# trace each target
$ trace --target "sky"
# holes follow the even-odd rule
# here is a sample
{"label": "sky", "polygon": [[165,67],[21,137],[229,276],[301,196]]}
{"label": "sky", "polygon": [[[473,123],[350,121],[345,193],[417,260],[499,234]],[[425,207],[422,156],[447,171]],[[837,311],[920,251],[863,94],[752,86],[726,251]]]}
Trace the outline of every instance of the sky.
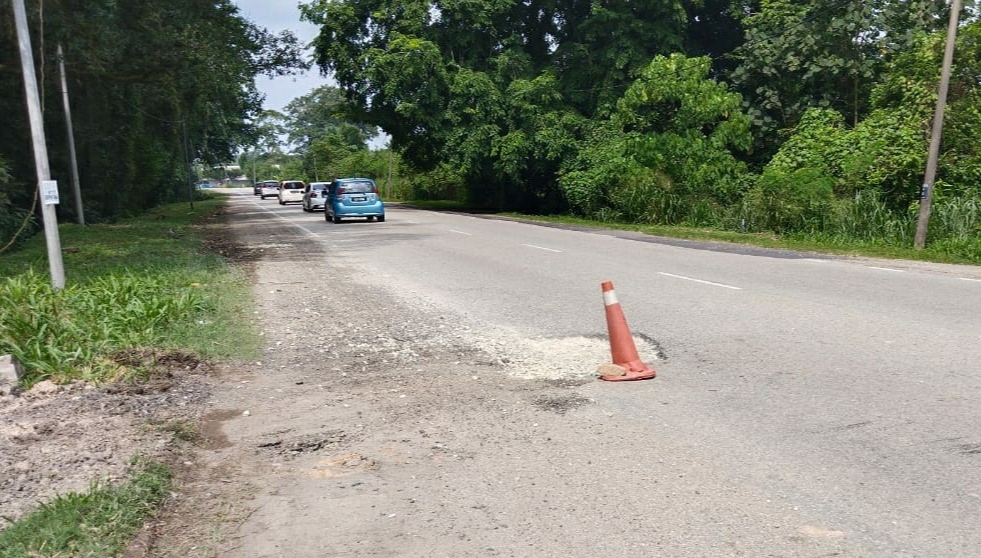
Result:
{"label": "sky", "polygon": [[[300,20],[299,0],[233,0],[243,16],[250,21],[275,33],[285,30],[291,30],[303,44],[308,44],[318,35],[319,30],[315,25]],[[271,78],[263,76],[256,77],[256,84],[260,92],[265,94],[264,108],[281,112],[286,105],[295,98],[305,94],[322,85],[336,85],[335,80],[320,75],[319,69],[315,67],[300,75],[283,76]],[[381,134],[368,142],[371,149],[383,149],[390,140],[386,134]]]}

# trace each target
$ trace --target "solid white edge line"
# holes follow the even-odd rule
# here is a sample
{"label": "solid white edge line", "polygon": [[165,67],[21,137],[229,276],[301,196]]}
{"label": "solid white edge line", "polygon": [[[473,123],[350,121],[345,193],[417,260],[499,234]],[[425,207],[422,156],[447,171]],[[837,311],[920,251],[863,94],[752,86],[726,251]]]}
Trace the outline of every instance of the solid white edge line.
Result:
{"label": "solid white edge line", "polygon": [[522,247],[523,246],[535,249],[547,251],[557,253],[562,253],[562,251],[543,247],[534,245],[526,244],[522,244]]}
{"label": "solid white edge line", "polygon": [[872,269],[901,273],[905,273],[905,270],[873,266],[866,266],[867,268]]}
{"label": "solid white edge line", "polygon": [[958,278],[963,281],[977,282],[981,282],[981,279],[969,278],[965,278],[961,277],[963,278]]}
{"label": "solid white edge line", "polygon": [[467,233],[465,232],[452,229],[448,229],[448,232],[469,236],[474,236],[470,233]]}
{"label": "solid white edge line", "polygon": [[660,275],[691,281],[698,283],[714,286],[725,288],[733,290],[742,290],[742,288],[734,286],[719,283],[692,278],[663,272],[659,272]]}

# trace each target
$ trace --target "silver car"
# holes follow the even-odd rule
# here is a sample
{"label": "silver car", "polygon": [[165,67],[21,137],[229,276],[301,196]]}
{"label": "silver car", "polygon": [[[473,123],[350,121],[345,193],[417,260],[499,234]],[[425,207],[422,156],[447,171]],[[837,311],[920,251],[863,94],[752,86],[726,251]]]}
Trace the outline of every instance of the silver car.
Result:
{"label": "silver car", "polygon": [[277,197],[279,190],[279,181],[271,180],[260,182],[260,196],[263,200],[269,197]]}
{"label": "silver car", "polygon": [[330,182],[312,182],[306,187],[302,202],[303,210],[309,212],[317,210],[322,210],[326,207],[324,205],[326,198],[326,191]]}

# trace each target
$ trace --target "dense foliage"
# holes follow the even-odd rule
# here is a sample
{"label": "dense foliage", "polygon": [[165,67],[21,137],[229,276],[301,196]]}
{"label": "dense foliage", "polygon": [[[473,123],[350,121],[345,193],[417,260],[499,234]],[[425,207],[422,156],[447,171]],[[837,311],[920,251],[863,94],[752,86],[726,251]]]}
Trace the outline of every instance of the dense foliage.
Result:
{"label": "dense foliage", "polygon": [[[570,211],[586,216],[634,222],[692,225],[892,243],[907,242],[918,201],[949,7],[943,0],[666,0],[582,2],[578,0],[312,0],[300,7],[304,18],[322,28],[314,44],[317,65],[335,76],[360,120],[388,132],[408,172],[417,173],[416,196],[449,193],[473,205],[544,212]],[[974,2],[968,1],[963,15],[939,178],[940,212],[963,216],[954,229],[938,225],[933,240],[961,238],[961,250],[976,250],[979,226],[970,209],[981,197],[977,164],[979,87],[978,24]]]}
{"label": "dense foliage", "polygon": [[[270,35],[241,18],[228,0],[100,1],[83,9],[70,0],[47,0],[43,34],[37,2],[33,0],[32,27],[43,39],[47,115],[56,171],[66,184],[51,44],[64,42],[69,63],[87,202],[98,215],[110,217],[146,207],[184,191],[186,158],[208,164],[238,154],[244,173],[262,179],[326,180],[343,174],[375,177],[400,197],[457,199],[473,206],[547,213],[569,212],[599,219],[815,236],[833,240],[907,244],[917,210],[949,9],[945,0],[315,0],[300,5],[301,17],[321,27],[313,43],[315,63],[338,83],[300,95],[281,112],[260,112],[253,76],[302,66],[295,37]],[[962,254],[981,252],[977,211],[981,199],[980,126],[981,29],[974,0],[967,0],[959,35],[936,192],[937,222],[930,239]],[[0,28],[0,86],[9,93],[0,100],[15,118],[0,147],[10,166],[10,181],[0,173],[0,204],[27,209],[30,183],[30,155],[13,56],[10,25]],[[391,135],[391,152],[365,148],[379,130]],[[0,231],[7,231],[16,218],[0,216]]]}
{"label": "dense foliage", "polygon": [[[142,211],[168,199],[186,195],[190,181],[186,162],[230,160],[241,146],[255,143],[254,121],[260,113],[262,100],[253,83],[258,74],[280,74],[305,65],[297,39],[290,33],[274,35],[243,18],[230,0],[28,0],[27,5],[29,25],[40,84],[53,177],[62,185],[62,200],[71,199],[64,120],[56,56],[57,45],[64,48],[84,202],[87,221],[99,221]],[[0,180],[0,206],[7,200],[16,208],[30,209],[36,181],[11,6],[9,2],[0,4],[0,111],[4,116],[4,132],[0,137],[0,152],[9,164],[13,181]],[[0,233],[9,234],[8,212],[0,218]],[[58,210],[70,219],[74,204],[63,203]]]}

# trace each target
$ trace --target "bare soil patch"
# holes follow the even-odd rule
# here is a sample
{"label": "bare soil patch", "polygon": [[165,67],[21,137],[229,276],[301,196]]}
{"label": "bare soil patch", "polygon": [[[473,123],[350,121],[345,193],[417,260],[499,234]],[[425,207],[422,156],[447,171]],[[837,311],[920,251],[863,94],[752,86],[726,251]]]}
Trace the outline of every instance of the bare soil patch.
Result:
{"label": "bare soil patch", "polygon": [[170,366],[153,373],[149,384],[113,384],[102,387],[80,382],[59,386],[45,381],[19,396],[9,396],[0,400],[0,516],[13,521],[36,507],[38,503],[67,492],[85,492],[93,481],[117,482],[124,478],[130,458],[138,454],[169,462],[175,449],[174,432],[166,425],[196,416],[200,407],[208,398],[211,390],[201,370]]}

